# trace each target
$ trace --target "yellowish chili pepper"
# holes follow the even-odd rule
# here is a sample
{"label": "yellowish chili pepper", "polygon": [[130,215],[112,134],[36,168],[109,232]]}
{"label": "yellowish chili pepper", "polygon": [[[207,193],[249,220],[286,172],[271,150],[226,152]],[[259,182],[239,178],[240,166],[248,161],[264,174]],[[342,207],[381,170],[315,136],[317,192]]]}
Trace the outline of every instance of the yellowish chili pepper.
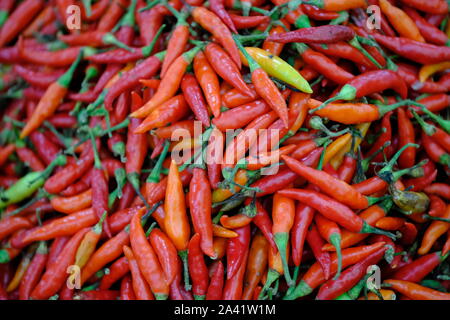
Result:
{"label": "yellowish chili pepper", "polygon": [[[260,48],[252,47],[247,47],[245,48],[248,53],[261,67],[261,68],[271,76],[280,80],[290,85],[303,92],[308,93],[312,93],[312,90],[309,84],[300,74],[300,73],[289,64],[277,56],[274,56],[269,52]],[[241,61],[248,66],[247,60],[241,52]]]}
{"label": "yellowish chili pepper", "polygon": [[109,88],[116,82],[120,79],[120,77],[123,73],[128,71],[134,68],[135,64],[134,62],[129,62],[124,68],[119,71],[106,83],[105,88],[105,89]]}
{"label": "yellowish chili pepper", "polygon": [[19,286],[22,279],[31,261],[32,257],[34,253],[37,248],[37,245],[34,245],[29,248],[17,267],[16,271],[13,278],[8,285],[6,289],[7,292],[11,292],[13,291]]}
{"label": "yellowish chili pepper", "polygon": [[229,229],[228,229],[216,224],[213,224],[213,234],[215,237],[228,238],[234,238],[238,236],[239,235],[235,232]]}
{"label": "yellowish chili pepper", "polygon": [[[351,148],[352,143],[351,139],[349,140],[345,146],[334,155],[335,156],[330,159],[330,164],[336,169],[340,166],[344,158],[345,154],[349,152]],[[362,138],[357,137],[356,139],[355,139],[353,152],[355,153],[362,140],[365,136],[367,133],[371,123],[367,122],[368,123],[363,123],[356,126],[356,128],[360,131]]]}
{"label": "yellowish chili pepper", "polygon": [[[219,189],[214,190],[212,196],[212,202],[214,203],[223,201],[227,199],[233,195],[234,193],[229,189],[217,188]],[[246,184],[248,180],[247,171],[242,169],[239,169],[236,174],[235,177],[234,182],[241,185],[245,185]],[[235,192],[238,192],[240,189],[240,187],[236,186],[235,187]]]}
{"label": "yellowish chili pepper", "polygon": [[419,73],[419,81],[423,82],[427,80],[433,74],[450,68],[450,61],[447,61],[438,63],[435,64],[423,65],[420,70]]}

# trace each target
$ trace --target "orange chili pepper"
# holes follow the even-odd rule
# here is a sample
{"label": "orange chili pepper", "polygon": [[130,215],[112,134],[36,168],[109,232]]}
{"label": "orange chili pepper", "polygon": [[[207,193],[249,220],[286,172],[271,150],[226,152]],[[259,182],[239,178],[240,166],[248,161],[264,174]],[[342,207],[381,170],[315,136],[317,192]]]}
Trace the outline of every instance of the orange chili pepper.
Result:
{"label": "orange chili pepper", "polygon": [[400,36],[408,38],[417,41],[421,42],[425,42],[425,40],[422,36],[417,26],[411,18],[404,11],[399,8],[392,5],[389,1],[385,0],[379,0],[379,4],[382,11],[387,17],[389,21],[400,35]]}
{"label": "orange chili pepper", "polygon": [[[421,245],[417,252],[422,255],[423,255],[428,253],[432,246],[440,236],[444,234],[449,230],[450,226],[450,222],[440,221],[433,221],[430,225],[425,232],[423,236]],[[447,204],[446,210],[442,218],[446,219],[450,219],[450,204]]]}
{"label": "orange chili pepper", "polygon": [[407,281],[390,279],[384,281],[385,284],[389,284],[392,289],[399,292],[404,295],[414,300],[450,300],[450,293],[445,293],[425,287],[415,283]]}
{"label": "orange chili pepper", "polygon": [[140,118],[148,116],[149,114],[163,103],[172,98],[177,91],[180,85],[183,76],[185,72],[187,67],[193,60],[195,56],[201,49],[201,47],[194,47],[194,48],[178,57],[170,66],[167,71],[166,76],[162,79],[158,89],[151,99],[147,102],[140,108],[132,113],[131,112],[131,117],[135,117]]}
{"label": "orange chili pepper", "polygon": [[65,197],[57,196],[51,199],[51,205],[56,211],[68,214],[76,212],[81,210],[86,209],[91,206],[92,200],[92,189],[89,189],[81,193],[70,197]]}
{"label": "orange chili pepper", "polygon": [[234,238],[238,236],[238,234],[237,233],[233,231],[216,224],[213,224],[213,233],[215,237],[226,238]]}

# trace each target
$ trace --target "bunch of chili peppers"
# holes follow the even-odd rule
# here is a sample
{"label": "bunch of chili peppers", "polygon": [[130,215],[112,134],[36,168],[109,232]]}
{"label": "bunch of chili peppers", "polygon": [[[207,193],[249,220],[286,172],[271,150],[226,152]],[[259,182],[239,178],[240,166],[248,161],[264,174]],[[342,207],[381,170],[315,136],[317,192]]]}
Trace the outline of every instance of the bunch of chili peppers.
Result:
{"label": "bunch of chili peppers", "polygon": [[[356,300],[450,300],[450,121],[449,117],[450,59],[450,25],[447,0],[223,0],[97,0],[37,0],[3,1],[0,5],[0,107],[0,299],[105,300],[193,300],[319,299]],[[379,5],[380,13],[374,17],[366,10],[369,5]],[[68,6],[79,6],[79,17],[71,16]]]}

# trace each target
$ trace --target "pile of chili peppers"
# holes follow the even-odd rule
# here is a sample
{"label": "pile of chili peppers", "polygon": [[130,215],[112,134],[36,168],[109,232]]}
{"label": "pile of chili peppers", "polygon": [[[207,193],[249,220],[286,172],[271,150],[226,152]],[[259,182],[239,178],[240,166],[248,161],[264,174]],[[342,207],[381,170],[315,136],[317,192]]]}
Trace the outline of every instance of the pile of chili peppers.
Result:
{"label": "pile of chili peppers", "polygon": [[[446,0],[154,0],[21,0],[0,1],[0,102],[2,115],[0,137],[0,299],[104,300],[161,299],[186,300],[326,299],[349,300],[450,300],[450,121],[449,115],[450,61],[448,4]],[[376,5],[381,10],[374,17],[367,8]]]}

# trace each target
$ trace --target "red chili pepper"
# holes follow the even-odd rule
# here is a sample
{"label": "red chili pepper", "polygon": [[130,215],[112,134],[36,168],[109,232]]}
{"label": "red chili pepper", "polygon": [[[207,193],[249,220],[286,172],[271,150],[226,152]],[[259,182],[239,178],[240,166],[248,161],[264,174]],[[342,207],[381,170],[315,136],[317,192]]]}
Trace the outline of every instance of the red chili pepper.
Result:
{"label": "red chili pepper", "polygon": [[190,183],[189,204],[193,223],[195,231],[200,235],[201,248],[204,253],[213,258],[216,256],[213,247],[213,238],[211,216],[211,190],[205,171],[199,168],[195,168],[193,171],[193,177]]}
{"label": "red chili pepper", "polygon": [[[191,14],[194,20],[202,26],[206,30],[210,32],[216,38],[231,57],[232,61],[234,62],[238,69],[241,69],[241,62],[238,50],[233,40],[231,33],[225,24],[214,13],[203,7],[196,7],[192,10]],[[208,56],[208,60],[212,63],[209,57]]]}
{"label": "red chili pepper", "polygon": [[307,4],[306,3],[302,3],[300,7],[301,7],[302,11],[310,18],[314,20],[318,20],[320,21],[327,20],[331,20],[335,19],[339,17],[339,13],[331,11],[323,10],[316,6]]}
{"label": "red chili pepper", "polygon": [[191,239],[189,243],[188,250],[188,260],[190,273],[192,280],[192,288],[195,300],[205,300],[208,287],[208,271],[203,257],[203,253],[200,248],[200,236],[197,232]]}
{"label": "red chili pepper", "polygon": [[255,101],[248,103],[221,113],[219,117],[215,117],[212,122],[220,131],[224,132],[228,129],[238,129],[243,127],[250,123],[253,120],[271,111],[271,107],[266,103],[262,100],[255,100]]}
{"label": "red chili pepper", "polygon": [[[292,300],[309,294],[316,288],[326,281],[325,277],[319,262],[315,262],[308,270],[296,287],[283,298],[285,300]],[[365,259],[372,254],[384,248],[385,243],[381,242],[366,246],[354,247],[343,250],[342,255],[342,264],[343,268],[357,263]],[[331,258],[331,274],[334,275],[337,270],[337,257],[334,253]],[[365,268],[363,272],[367,272]]]}
{"label": "red chili pepper", "polygon": [[418,283],[437,267],[446,257],[441,256],[440,252],[435,252],[423,256],[417,259],[401,268],[398,269],[391,278],[394,279],[413,282]]}
{"label": "red chili pepper", "polygon": [[405,38],[397,37],[389,37],[376,33],[372,33],[375,40],[388,49],[410,60],[423,64],[431,64],[446,61],[450,59],[450,48],[443,46],[438,46],[426,43],[424,43]]}
{"label": "red chili pepper", "polygon": [[48,258],[48,253],[47,246],[45,242],[40,242],[35,254],[22,279],[20,283],[19,292],[19,300],[28,300],[31,294],[38,282],[43,272],[47,262]]}
{"label": "red chili pepper", "polygon": [[242,29],[253,28],[258,26],[269,22],[270,18],[266,16],[262,15],[248,16],[241,16],[233,14],[229,14],[230,17],[236,29]]}
{"label": "red chili pepper", "polygon": [[443,183],[434,183],[424,188],[424,192],[428,193],[429,194],[434,194],[444,198],[448,200],[450,200],[450,185]]}
{"label": "red chili pepper", "polygon": [[[205,54],[203,52],[199,52],[194,59],[194,70],[195,76],[199,83],[205,95],[208,104],[215,117],[220,115],[221,104],[220,89],[218,77],[206,58]],[[199,118],[203,123],[203,116]],[[200,106],[203,104],[199,104]]]}
{"label": "red chili pepper", "polygon": [[434,0],[425,2],[423,1],[417,0],[405,1],[407,0],[402,0],[402,2],[404,2],[408,5],[413,7],[421,11],[423,11],[428,13],[439,14],[443,14],[448,12],[448,5],[446,1],[438,0]]}
{"label": "red chili pepper", "polygon": [[107,269],[109,269],[109,273],[104,275],[101,280],[99,288],[101,289],[99,290],[108,290],[113,284],[127,275],[130,270],[128,261],[126,257],[123,257],[118,259]]}
{"label": "red chili pepper", "polygon": [[422,130],[422,134],[421,136],[423,145],[427,154],[434,162],[443,164],[445,166],[450,166],[450,157],[449,153],[447,153],[445,149],[440,146],[435,140],[430,137],[424,132]]}
{"label": "red chili pepper", "polygon": [[[243,79],[241,75],[238,67],[233,59],[218,45],[214,43],[209,43],[205,48],[204,52],[207,59],[210,64],[215,71],[228,83],[248,96],[252,96],[252,92],[247,85]],[[202,81],[198,78],[201,85]],[[238,56],[239,58],[239,52],[237,52]]]}
{"label": "red chili pepper", "polygon": [[162,127],[170,123],[176,122],[181,119],[187,114],[189,109],[185,99],[183,95],[178,95],[161,104],[158,108],[151,112],[133,132],[136,134],[141,134],[153,129]]}
{"label": "red chili pepper", "polygon": [[322,191],[333,197],[340,202],[349,206],[355,209],[364,209],[371,205],[371,201],[345,182],[333,177],[325,172],[311,168],[302,164],[298,161],[288,156],[282,156],[283,159],[289,167],[292,170],[299,175],[306,179],[311,183],[318,186]]}
{"label": "red chili pepper", "polygon": [[141,272],[136,258],[129,246],[123,246],[123,250],[126,257],[128,261],[131,273],[133,290],[138,300],[155,300],[152,292],[150,289],[149,285]]}
{"label": "red chili pepper", "polygon": [[334,63],[333,61],[323,54],[312,50],[306,45],[298,43],[296,46],[297,51],[298,51],[306,64],[309,65],[317,71],[322,74],[327,78],[339,84],[343,85],[349,82],[354,76]]}
{"label": "red chili pepper", "polygon": [[36,130],[30,134],[30,139],[34,146],[36,147],[36,151],[40,158],[44,161],[46,165],[49,165],[56,157],[60,150],[60,148],[48,139],[46,135]]}
{"label": "red chili pepper", "polygon": [[250,240],[250,226],[248,225],[234,230],[238,235],[238,237],[228,239],[227,252],[227,279],[230,279],[237,274],[239,269],[242,264],[245,264],[244,258],[245,252],[248,248]]}
{"label": "red chili pepper", "polygon": [[368,267],[377,263],[383,258],[383,255],[386,250],[386,247],[381,247],[376,251],[372,253],[365,258],[363,260],[343,271],[339,279],[335,280],[335,279],[330,280],[321,286],[317,295],[315,299],[324,300],[330,300],[335,298],[347,291],[357,284],[360,279],[366,274]]}
{"label": "red chili pepper", "polygon": [[169,292],[169,287],[166,279],[155,252],[147,240],[141,224],[141,219],[145,211],[142,207],[134,216],[130,225],[130,241],[138,264],[142,274],[149,284],[157,300],[162,300],[167,299]]}
{"label": "red chili pepper", "polygon": [[372,227],[360,217],[358,216],[346,206],[322,194],[310,190],[288,189],[277,191],[282,195],[304,202],[312,207],[331,220],[336,222],[350,231],[362,233],[373,233],[386,234],[385,232]]}
{"label": "red chili pepper", "polygon": [[143,78],[149,78],[155,75],[159,69],[161,65],[162,54],[157,54],[146,59],[140,63],[134,68],[122,74],[119,81],[117,81],[109,88],[107,93],[105,97],[105,106],[108,110],[112,110],[112,105],[115,98],[119,97],[121,93],[131,89],[139,84],[139,80]]}
{"label": "red chili pepper", "polygon": [[419,29],[421,34],[426,41],[438,45],[446,45],[448,38],[446,34],[423,18],[417,11],[409,7],[405,7],[404,10],[413,20]]}
{"label": "red chili pepper", "polygon": [[278,34],[274,34],[270,35],[267,39],[268,41],[272,41],[284,43],[296,42],[309,43],[335,43],[341,41],[346,41],[350,40],[355,37],[355,32],[350,28],[345,26],[337,25],[322,25],[324,26],[304,28],[289,32]]}
{"label": "red chili pepper", "polygon": [[61,253],[57,258],[54,263],[49,266],[32,292],[30,297],[33,299],[47,299],[58,291],[63,284],[67,276],[66,269],[74,262],[76,251],[84,236],[89,230],[87,227],[79,231],[69,240]]}
{"label": "red chili pepper", "polygon": [[126,276],[122,278],[120,289],[120,300],[136,300],[136,298],[133,287],[132,282],[131,276],[130,275],[126,275]]}
{"label": "red chili pepper", "polygon": [[243,260],[239,267],[235,273],[233,277],[227,279],[225,283],[222,295],[222,300],[240,300],[242,296],[243,288],[243,283],[247,262],[248,255],[249,251],[248,244],[244,252],[242,252],[243,256],[241,260]]}
{"label": "red chili pepper", "polygon": [[26,26],[41,9],[45,2],[41,0],[28,0],[19,4],[6,21],[2,27],[0,33],[0,47],[2,47],[9,42],[15,38],[20,32]]}
{"label": "red chili pepper", "polygon": [[[209,113],[199,85],[196,79],[193,75],[189,74],[185,74],[181,82],[181,88],[188,104],[197,119],[200,120],[205,127],[209,127],[210,125]],[[194,64],[195,66],[195,59]]]}
{"label": "red chili pepper", "polygon": [[[414,128],[411,122],[407,116],[404,110],[400,108],[401,109],[397,109],[398,128],[399,142],[399,149],[409,143],[415,143],[415,135]],[[416,148],[412,147],[407,147],[402,153],[399,158],[399,164],[401,168],[407,168],[413,166],[415,162],[416,152]]]}
{"label": "red chili pepper", "polygon": [[206,295],[206,300],[220,300],[222,299],[222,295],[224,283],[224,269],[223,265],[221,261],[218,261],[214,272],[211,277],[210,281]]}

